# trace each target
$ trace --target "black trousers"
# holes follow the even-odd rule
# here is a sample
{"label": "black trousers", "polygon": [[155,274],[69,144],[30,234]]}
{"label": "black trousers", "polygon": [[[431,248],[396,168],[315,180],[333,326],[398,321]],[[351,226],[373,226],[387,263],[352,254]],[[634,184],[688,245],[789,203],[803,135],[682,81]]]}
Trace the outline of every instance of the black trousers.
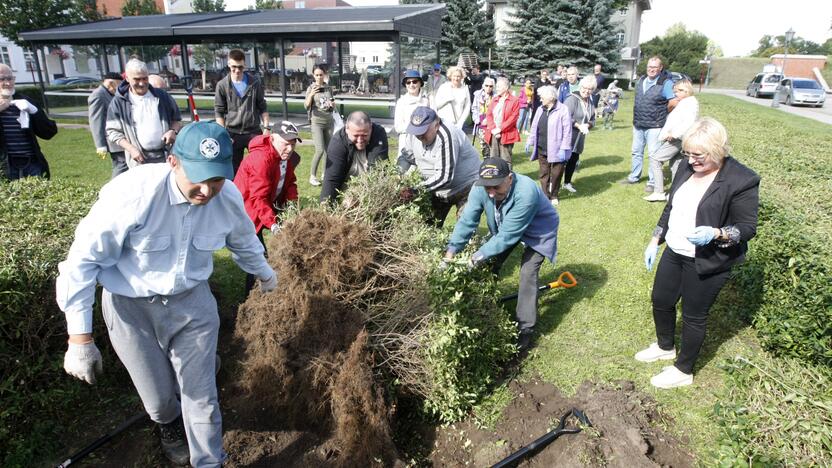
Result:
{"label": "black trousers", "polygon": [[578,161],[579,161],[580,153],[572,153],[569,160],[566,164],[564,180],[564,184],[571,184],[573,175],[576,169]]}
{"label": "black trousers", "polygon": [[710,309],[718,294],[730,275],[730,270],[710,275],[700,275],[696,272],[694,259],[676,253],[666,247],[657,268],[652,294],[653,312],[658,345],[663,350],[673,349],[676,323],[676,305],[681,297],[682,303],[682,322],[681,345],[674,365],[685,374],[691,374],[705,338],[706,324]]}
{"label": "black trousers", "polygon": [[457,217],[458,219],[467,201],[469,192],[473,185],[472,184],[446,199],[438,197],[431,193],[431,210],[432,208],[431,218],[427,220],[431,226],[441,228],[452,206],[456,206],[457,210]]}
{"label": "black trousers", "polygon": [[233,170],[235,175],[243,159],[245,150],[246,150],[251,139],[261,134],[259,133],[235,133],[229,132],[232,139],[233,147],[233,153],[232,158]]}

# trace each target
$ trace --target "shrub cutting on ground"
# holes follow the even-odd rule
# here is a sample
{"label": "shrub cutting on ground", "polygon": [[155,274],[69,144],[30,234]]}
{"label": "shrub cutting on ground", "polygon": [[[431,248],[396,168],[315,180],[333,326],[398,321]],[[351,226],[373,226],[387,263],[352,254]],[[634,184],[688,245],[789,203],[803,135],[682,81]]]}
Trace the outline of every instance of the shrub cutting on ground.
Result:
{"label": "shrub cutting on ground", "polygon": [[446,240],[443,232],[427,225],[421,212],[425,199],[404,205],[398,194],[414,180],[402,180],[392,165],[381,165],[366,176],[353,180],[337,208],[305,208],[287,219],[278,235],[268,240],[269,262],[279,273],[279,289],[269,294],[252,293],[239,310],[236,334],[243,342],[246,350],[241,381],[252,407],[267,407],[288,419],[288,425],[332,437],[337,465],[389,464],[395,455],[390,426],[396,395],[408,395],[424,399],[426,409],[447,422],[461,418],[484,395],[503,363],[514,353],[514,325],[498,305],[494,278],[484,270],[471,270],[457,262],[442,270],[437,268]]}

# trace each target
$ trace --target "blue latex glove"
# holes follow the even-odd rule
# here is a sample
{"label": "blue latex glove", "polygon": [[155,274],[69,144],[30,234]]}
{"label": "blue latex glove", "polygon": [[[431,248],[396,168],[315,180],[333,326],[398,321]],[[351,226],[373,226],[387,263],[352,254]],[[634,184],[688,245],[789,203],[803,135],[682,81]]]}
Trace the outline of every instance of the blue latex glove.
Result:
{"label": "blue latex glove", "polygon": [[645,250],[644,255],[644,260],[647,271],[651,271],[652,267],[655,262],[659,248],[659,246],[650,244]]}
{"label": "blue latex glove", "polygon": [[557,158],[562,161],[566,160],[567,158],[566,150],[564,149],[560,149],[557,154]]}
{"label": "blue latex glove", "polygon": [[695,245],[699,246],[703,246],[708,244],[714,239],[715,235],[714,228],[710,226],[697,226],[692,233],[686,236],[689,241]]}

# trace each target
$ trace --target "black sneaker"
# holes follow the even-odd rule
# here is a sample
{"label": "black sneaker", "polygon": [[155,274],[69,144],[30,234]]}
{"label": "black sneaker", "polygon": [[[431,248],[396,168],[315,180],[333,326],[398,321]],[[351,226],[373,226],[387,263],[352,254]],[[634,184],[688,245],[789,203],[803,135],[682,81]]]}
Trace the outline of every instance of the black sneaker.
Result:
{"label": "black sneaker", "polygon": [[518,352],[522,353],[526,351],[530,348],[532,344],[533,333],[530,329],[529,331],[524,331],[520,332],[518,339]]}
{"label": "black sneaker", "polygon": [[181,466],[188,465],[190,458],[189,451],[184,429],[183,421],[181,416],[171,422],[166,424],[158,424],[163,452],[166,458],[176,465]]}

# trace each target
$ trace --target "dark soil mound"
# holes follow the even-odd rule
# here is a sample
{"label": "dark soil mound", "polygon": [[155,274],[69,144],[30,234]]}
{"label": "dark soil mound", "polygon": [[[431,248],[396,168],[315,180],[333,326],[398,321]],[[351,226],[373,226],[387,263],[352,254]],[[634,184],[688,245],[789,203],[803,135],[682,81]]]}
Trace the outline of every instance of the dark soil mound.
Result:
{"label": "dark soil mound", "polygon": [[238,312],[236,334],[245,350],[239,380],[241,395],[228,401],[239,421],[252,421],[247,427],[227,432],[225,439],[231,465],[275,464],[282,466],[296,465],[369,466],[375,464],[392,465],[397,455],[392,440],[387,406],[372,371],[371,354],[367,350],[366,316],[343,298],[358,291],[372,263],[374,251],[366,229],[341,218],[308,209],[292,219],[268,245],[270,263],[279,273],[279,289],[267,294],[254,290]]}
{"label": "dark soil mound", "polygon": [[435,437],[436,445],[430,456],[434,466],[491,466],[543,435],[556,426],[561,416],[572,408],[582,409],[594,426],[576,435],[564,434],[531,458],[522,466],[539,467],[554,467],[602,466],[627,468],[664,466],[677,467],[694,466],[694,457],[684,450],[681,442],[661,429],[667,422],[657,409],[657,403],[649,396],[635,390],[633,382],[621,382],[615,387],[586,382],[579,387],[574,397],[566,398],[551,384],[533,381],[526,383],[511,383],[511,389],[516,396],[504,411],[499,423],[493,431],[478,429],[474,424],[466,422],[438,429]]}

